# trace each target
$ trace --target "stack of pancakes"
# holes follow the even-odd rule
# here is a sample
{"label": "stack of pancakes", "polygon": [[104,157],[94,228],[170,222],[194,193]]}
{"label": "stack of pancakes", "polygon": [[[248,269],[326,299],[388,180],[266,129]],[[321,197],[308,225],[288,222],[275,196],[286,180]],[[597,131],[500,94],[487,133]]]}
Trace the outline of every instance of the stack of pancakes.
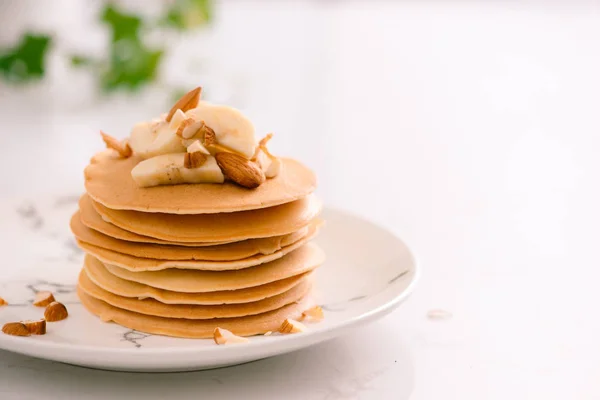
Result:
{"label": "stack of pancakes", "polygon": [[320,204],[312,193],[316,185],[315,174],[297,161],[284,158],[281,173],[256,189],[250,190],[231,183],[170,185],[147,188],[138,188],[131,178],[131,170],[140,160],[135,157],[121,158],[112,150],[95,155],[85,172],[87,194],[81,197],[78,212],[72,217],[71,228],[86,256],[79,279],[78,294],[85,307],[105,321],[113,321],[123,326],[145,332],[179,337],[202,338],[212,337],[215,327],[221,327],[243,337],[277,330],[286,318],[296,319],[310,306],[311,272],[324,261],[324,254],[316,245],[308,242],[318,233]]}

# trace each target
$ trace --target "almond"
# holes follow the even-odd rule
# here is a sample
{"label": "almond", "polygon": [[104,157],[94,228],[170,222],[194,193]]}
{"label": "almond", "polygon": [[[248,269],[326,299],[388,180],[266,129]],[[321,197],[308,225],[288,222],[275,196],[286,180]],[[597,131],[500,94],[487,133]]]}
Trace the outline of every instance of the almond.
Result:
{"label": "almond", "polygon": [[9,335],[16,336],[30,336],[30,332],[26,325],[20,322],[12,322],[5,324],[2,329],[2,332]]}
{"label": "almond", "polygon": [[213,338],[216,344],[230,344],[245,343],[250,341],[248,339],[234,334],[230,331],[222,328],[217,327],[213,332]]}
{"label": "almond", "polygon": [[202,132],[203,130],[204,135],[203,139],[205,147],[206,146],[212,146],[216,144],[217,144],[216,135],[213,129],[207,126],[208,125],[203,125]]}
{"label": "almond", "polygon": [[55,301],[55,299],[52,293],[48,291],[43,291],[36,293],[36,296],[33,305],[39,307],[45,307],[49,305],[51,303]]}
{"label": "almond", "polygon": [[203,153],[200,151],[195,151],[197,152],[189,153],[185,153],[184,160],[184,167],[189,169],[201,167],[206,161],[208,157]]}
{"label": "almond", "polygon": [[109,135],[102,131],[100,131],[101,136],[107,147],[107,148],[115,150],[119,153],[121,157],[127,158],[132,155],[132,150],[128,143],[119,141],[115,138]]}
{"label": "almond", "polygon": [[[266,145],[271,138],[273,137],[273,133],[268,133],[264,138],[260,140],[253,156],[250,160],[256,161],[258,157],[260,149],[261,151],[263,146],[266,148]],[[263,150],[268,157],[270,153],[268,154],[267,155],[267,151]]]}
{"label": "almond", "polygon": [[322,308],[318,305],[302,312],[302,320],[307,319],[311,320],[318,321],[322,320],[324,318],[324,314]]}
{"label": "almond", "polygon": [[8,305],[8,302],[2,298],[0,296],[0,306],[3,306]]}
{"label": "almond", "polygon": [[306,331],[308,329],[303,324],[295,320],[291,319],[286,319],[282,324],[278,331],[281,333],[287,334],[292,333],[298,333]]}
{"label": "almond", "polygon": [[43,319],[36,321],[22,321],[23,325],[24,324],[31,334],[38,335],[42,335],[46,334],[46,321]]}
{"label": "almond", "polygon": [[49,304],[44,312],[44,316],[47,322],[54,322],[63,320],[68,317],[68,312],[65,306],[61,303],[55,301]]}
{"label": "almond", "polygon": [[215,155],[217,163],[225,176],[238,184],[247,188],[255,188],[261,185],[266,179],[264,172],[260,168],[257,164],[249,160],[238,154],[225,152],[220,152]]}
{"label": "almond", "polygon": [[189,134],[192,132],[186,132],[187,135],[184,136],[184,131],[188,128],[192,126],[195,122],[196,121],[192,118],[187,118],[181,122],[177,129],[176,134],[178,136],[185,139],[192,138],[190,137],[194,136],[193,134]]}
{"label": "almond", "polygon": [[200,152],[204,153],[206,155],[210,155],[210,152],[201,144],[200,140],[194,140],[187,148],[187,152],[189,153]]}
{"label": "almond", "polygon": [[170,122],[173,116],[178,109],[180,109],[184,112],[194,108],[198,105],[200,98],[201,91],[201,87],[197,87],[184,95],[175,103],[169,112],[166,117],[166,121]]}
{"label": "almond", "polygon": [[173,116],[171,118],[170,122],[168,123],[169,129],[174,130],[178,130],[180,126],[187,118],[186,114],[181,110],[177,109]]}
{"label": "almond", "polygon": [[211,154],[214,154],[222,152],[225,153],[231,153],[236,154],[246,159],[246,157],[242,154],[237,151],[230,148],[222,145],[217,142],[216,135],[213,129],[207,126],[208,125],[203,125],[199,132],[200,134],[197,136],[201,136],[203,139],[204,146],[212,150]]}

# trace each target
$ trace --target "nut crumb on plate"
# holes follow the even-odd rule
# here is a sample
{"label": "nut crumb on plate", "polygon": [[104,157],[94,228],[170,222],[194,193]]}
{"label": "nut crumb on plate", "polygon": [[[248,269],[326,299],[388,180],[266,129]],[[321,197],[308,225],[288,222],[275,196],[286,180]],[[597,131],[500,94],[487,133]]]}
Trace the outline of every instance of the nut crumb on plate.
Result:
{"label": "nut crumb on plate", "polygon": [[33,303],[34,306],[40,307],[44,307],[48,306],[52,302],[56,301],[53,295],[50,291],[41,291],[37,293],[36,294],[35,299]]}
{"label": "nut crumb on plate", "polygon": [[68,312],[65,306],[61,303],[55,301],[49,304],[44,312],[44,316],[47,322],[55,322],[63,320],[68,317]]}
{"label": "nut crumb on plate", "polygon": [[249,342],[249,339],[239,336],[235,335],[229,330],[217,327],[213,332],[213,338],[216,344],[220,345],[225,344],[236,344]]}

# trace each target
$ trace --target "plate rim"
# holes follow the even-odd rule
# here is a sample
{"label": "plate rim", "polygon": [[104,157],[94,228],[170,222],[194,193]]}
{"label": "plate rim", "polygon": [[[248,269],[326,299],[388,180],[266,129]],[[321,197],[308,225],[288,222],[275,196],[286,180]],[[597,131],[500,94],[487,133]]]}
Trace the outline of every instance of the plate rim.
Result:
{"label": "plate rim", "polygon": [[[390,300],[361,314],[324,328],[307,331],[300,335],[289,335],[277,336],[275,340],[267,342],[261,341],[252,341],[234,346],[218,346],[202,347],[198,346],[180,347],[165,346],[165,347],[117,348],[83,344],[60,343],[42,340],[31,340],[25,337],[15,337],[7,335],[0,336],[0,349],[12,352],[29,355],[40,358],[55,359],[42,355],[36,355],[36,351],[60,351],[77,352],[83,355],[128,356],[134,356],[142,357],[168,354],[175,356],[183,354],[195,354],[232,353],[246,350],[253,351],[257,348],[265,348],[265,353],[269,349],[279,354],[276,350],[277,347],[296,349],[301,348],[303,343],[312,343],[311,339],[330,338],[332,332],[346,330],[368,322],[378,317],[383,317],[392,311],[410,296],[421,278],[421,271],[417,257],[411,247],[402,239],[387,228],[380,225],[352,212],[338,208],[327,206],[322,211],[343,214],[345,218],[352,218],[375,226],[395,238],[403,244],[412,263],[403,275],[410,275],[410,281],[404,290],[397,294]],[[78,304],[84,309],[84,305]]]}

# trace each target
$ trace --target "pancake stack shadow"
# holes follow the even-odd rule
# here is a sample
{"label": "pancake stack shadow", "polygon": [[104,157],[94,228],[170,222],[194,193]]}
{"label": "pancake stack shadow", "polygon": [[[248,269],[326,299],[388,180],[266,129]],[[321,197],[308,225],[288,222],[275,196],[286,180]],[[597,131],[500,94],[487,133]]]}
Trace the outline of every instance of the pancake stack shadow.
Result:
{"label": "pancake stack shadow", "polygon": [[[296,319],[311,305],[312,271],[323,263],[324,255],[317,245],[309,242],[317,234],[321,224],[318,215],[322,206],[310,192],[272,206],[263,208],[260,202],[254,206],[245,204],[241,211],[200,213],[187,211],[183,213],[153,212],[106,206],[106,197],[85,182],[89,193],[81,197],[78,210],[71,219],[71,229],[86,254],[84,265],[79,277],[78,294],[84,306],[104,321],[112,321],[129,328],[149,333],[188,338],[211,338],[216,327],[227,329],[240,336],[255,335],[277,330],[286,318]],[[86,169],[86,181],[92,179]]]}

